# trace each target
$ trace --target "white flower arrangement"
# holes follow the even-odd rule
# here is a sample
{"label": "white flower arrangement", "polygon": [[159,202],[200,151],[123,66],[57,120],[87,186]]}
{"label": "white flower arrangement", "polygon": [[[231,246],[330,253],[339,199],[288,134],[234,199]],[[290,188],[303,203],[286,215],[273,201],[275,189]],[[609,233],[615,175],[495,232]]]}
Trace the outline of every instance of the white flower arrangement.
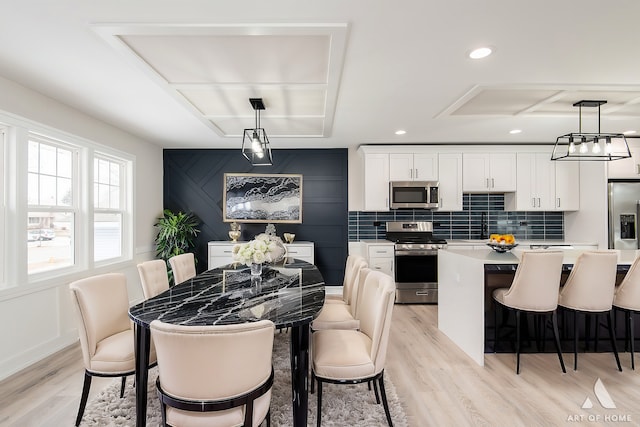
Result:
{"label": "white flower arrangement", "polygon": [[283,245],[279,237],[263,233],[256,236],[255,239],[246,243],[234,245],[232,252],[234,261],[250,266],[255,263],[257,264],[268,263],[280,260],[284,256],[285,250]]}

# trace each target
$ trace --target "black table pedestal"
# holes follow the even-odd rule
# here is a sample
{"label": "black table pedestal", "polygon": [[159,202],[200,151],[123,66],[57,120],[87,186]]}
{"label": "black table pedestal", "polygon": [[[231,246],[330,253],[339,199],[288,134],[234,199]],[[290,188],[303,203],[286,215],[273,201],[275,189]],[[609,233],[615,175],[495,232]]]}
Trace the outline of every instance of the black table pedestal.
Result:
{"label": "black table pedestal", "polygon": [[309,324],[292,327],[290,339],[290,356],[292,383],[292,395],[293,423],[294,427],[307,427],[308,397],[309,343]]}
{"label": "black table pedestal", "polygon": [[148,370],[150,347],[150,329],[149,329],[137,323],[135,325],[135,344],[136,366],[135,378],[136,394],[136,427],[146,427],[147,397]]}

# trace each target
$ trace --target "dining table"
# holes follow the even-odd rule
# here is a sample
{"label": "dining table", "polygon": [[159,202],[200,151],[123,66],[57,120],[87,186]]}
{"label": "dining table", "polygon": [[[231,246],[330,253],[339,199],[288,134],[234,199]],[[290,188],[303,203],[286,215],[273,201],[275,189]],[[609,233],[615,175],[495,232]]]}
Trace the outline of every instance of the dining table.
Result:
{"label": "dining table", "polygon": [[[320,311],[325,301],[325,283],[317,266],[298,259],[286,257],[279,262],[264,265],[260,275],[252,275],[250,267],[237,263],[229,264],[203,272],[184,282],[177,284],[160,294],[129,308],[129,317],[134,322],[136,367],[135,380],[137,385],[147,384],[151,340],[150,323],[157,319],[167,323],[183,325],[222,325],[244,323],[267,319],[273,321],[277,329],[290,328],[290,354],[293,427],[307,427],[310,324]],[[136,426],[145,426],[147,410],[147,386],[136,386]]]}

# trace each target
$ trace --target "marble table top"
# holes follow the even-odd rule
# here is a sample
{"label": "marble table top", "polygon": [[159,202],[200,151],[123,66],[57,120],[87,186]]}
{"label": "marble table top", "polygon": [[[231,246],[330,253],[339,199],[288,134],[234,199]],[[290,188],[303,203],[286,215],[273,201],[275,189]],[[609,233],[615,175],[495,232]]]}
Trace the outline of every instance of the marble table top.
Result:
{"label": "marble table top", "polygon": [[317,316],[323,305],[325,297],[324,281],[320,272],[314,265],[297,259],[286,258],[282,262],[275,264],[264,264],[261,277],[251,276],[249,267],[239,264],[230,264],[204,272],[189,280],[174,286],[168,290],[129,309],[129,316],[135,322],[146,327],[155,319],[168,323],[186,325],[216,325],[241,323],[267,319],[273,321],[278,328],[291,327],[310,323]]}

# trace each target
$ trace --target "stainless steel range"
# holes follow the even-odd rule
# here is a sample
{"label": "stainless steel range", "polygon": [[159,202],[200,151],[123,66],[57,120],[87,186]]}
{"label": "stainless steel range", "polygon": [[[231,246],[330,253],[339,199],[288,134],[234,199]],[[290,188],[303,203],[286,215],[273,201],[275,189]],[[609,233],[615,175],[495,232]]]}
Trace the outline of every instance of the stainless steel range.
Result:
{"label": "stainless steel range", "polygon": [[435,238],[432,233],[433,229],[433,222],[419,221],[410,221],[406,222],[386,222],[386,239],[395,242],[394,246],[396,293],[396,303],[438,303],[438,280],[437,259],[438,249],[446,248],[447,240]]}

